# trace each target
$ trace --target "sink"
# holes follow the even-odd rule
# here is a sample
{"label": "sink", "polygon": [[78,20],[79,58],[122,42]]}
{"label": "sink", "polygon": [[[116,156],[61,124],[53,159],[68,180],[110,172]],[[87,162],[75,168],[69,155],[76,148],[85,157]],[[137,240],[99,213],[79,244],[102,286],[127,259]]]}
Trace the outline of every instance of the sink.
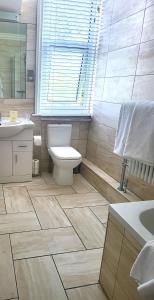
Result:
{"label": "sink", "polygon": [[154,208],[152,208],[147,210],[146,210],[141,213],[140,216],[140,220],[144,227],[150,232],[154,235]]}
{"label": "sink", "polygon": [[25,119],[18,119],[17,121],[13,122],[12,122],[8,119],[2,119],[0,127],[0,139],[2,138],[6,138],[17,135],[17,134],[23,130],[28,127],[32,127],[33,125],[34,124],[30,121]]}

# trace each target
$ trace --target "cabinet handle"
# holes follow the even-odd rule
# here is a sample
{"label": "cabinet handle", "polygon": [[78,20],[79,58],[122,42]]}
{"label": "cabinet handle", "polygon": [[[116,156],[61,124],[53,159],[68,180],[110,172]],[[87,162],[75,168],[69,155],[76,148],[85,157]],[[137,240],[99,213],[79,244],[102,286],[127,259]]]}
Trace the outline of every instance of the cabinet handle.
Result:
{"label": "cabinet handle", "polygon": [[26,145],[19,145],[18,147],[22,148],[26,148],[28,146]]}
{"label": "cabinet handle", "polygon": [[17,164],[18,160],[18,156],[19,155],[15,154],[15,161]]}

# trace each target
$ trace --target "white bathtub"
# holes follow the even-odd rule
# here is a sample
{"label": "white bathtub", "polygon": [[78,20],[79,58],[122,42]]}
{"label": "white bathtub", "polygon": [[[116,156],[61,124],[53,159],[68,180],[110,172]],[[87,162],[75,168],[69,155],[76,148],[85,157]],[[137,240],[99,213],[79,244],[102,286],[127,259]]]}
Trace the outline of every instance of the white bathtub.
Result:
{"label": "white bathtub", "polygon": [[129,230],[136,239],[142,246],[148,241],[154,239],[154,200],[149,200],[151,201],[141,201],[137,202],[123,203],[113,204],[109,206],[109,211],[125,228]]}

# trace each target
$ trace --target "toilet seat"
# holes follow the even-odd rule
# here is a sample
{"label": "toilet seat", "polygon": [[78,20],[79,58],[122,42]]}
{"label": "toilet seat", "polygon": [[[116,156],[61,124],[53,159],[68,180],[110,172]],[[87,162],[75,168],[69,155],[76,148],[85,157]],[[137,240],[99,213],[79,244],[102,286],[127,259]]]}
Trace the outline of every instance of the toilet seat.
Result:
{"label": "toilet seat", "polygon": [[62,160],[74,160],[81,159],[81,155],[78,151],[71,147],[50,147],[49,150],[50,154],[51,154],[56,158]]}

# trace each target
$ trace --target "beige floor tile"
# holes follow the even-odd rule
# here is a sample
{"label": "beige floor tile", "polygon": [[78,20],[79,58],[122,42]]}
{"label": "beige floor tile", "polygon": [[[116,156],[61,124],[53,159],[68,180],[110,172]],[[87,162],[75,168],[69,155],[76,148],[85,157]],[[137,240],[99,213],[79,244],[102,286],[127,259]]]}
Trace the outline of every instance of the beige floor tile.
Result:
{"label": "beige floor tile", "polygon": [[43,229],[51,228],[66,227],[71,226],[71,225],[65,214],[61,208],[58,202],[54,197],[55,196],[41,196],[43,197],[38,197],[32,198],[32,201],[36,212],[40,222]]}
{"label": "beige floor tile", "polygon": [[51,184],[55,184],[53,177],[51,173],[44,172],[43,171],[42,176],[46,184],[50,185]]}
{"label": "beige floor tile", "polygon": [[4,199],[2,185],[0,185],[0,214],[5,214],[6,212]]}
{"label": "beige floor tile", "polygon": [[77,175],[74,175],[74,182],[72,186],[77,193],[86,193],[90,192],[95,191],[94,187],[89,183],[88,182],[84,177],[79,174],[75,174]]}
{"label": "beige floor tile", "polygon": [[35,258],[18,261],[15,262],[15,266],[19,296],[20,300],[52,300],[50,299],[57,300],[67,300],[67,298],[64,290],[53,261],[51,257],[38,257],[40,258]]}
{"label": "beige floor tile", "polygon": [[56,196],[56,198],[59,202],[62,207],[65,208],[70,208],[81,207],[90,206],[103,205],[107,205],[108,203],[108,201],[100,194],[96,192],[92,192],[94,193],[81,194],[65,195]]}
{"label": "beige floor tile", "polygon": [[104,243],[105,235],[105,229],[98,219],[96,218],[89,208],[85,207],[86,208],[81,208],[67,209],[65,210],[68,217],[71,222],[76,230],[82,241],[86,247],[87,249],[98,248],[103,247]]}
{"label": "beige floor tile", "polygon": [[90,284],[98,283],[100,268],[102,256],[102,249],[94,249],[96,250],[79,251],[79,252],[63,254],[55,255],[54,258],[58,271],[60,275],[65,288],[69,288],[87,285]]}
{"label": "beige floor tile", "polygon": [[26,212],[33,211],[33,207],[29,196],[27,191],[26,187],[20,187],[14,186],[16,187],[4,187],[4,194],[6,207],[7,213],[11,213]]}
{"label": "beige floor tile", "polygon": [[5,214],[6,213],[5,206],[4,198],[0,198],[0,214]]}
{"label": "beige floor tile", "polygon": [[34,230],[39,230],[40,228],[37,218],[34,212],[28,212],[26,213],[19,213],[13,214],[0,215],[0,234],[12,233],[17,232],[27,231]]}
{"label": "beige floor tile", "polygon": [[107,206],[102,206],[90,207],[90,208],[97,217],[102,223],[106,223],[108,218],[108,206],[106,205]]}
{"label": "beige floor tile", "polygon": [[84,247],[81,242],[74,230],[70,227],[66,228],[52,229],[37,231],[25,232],[21,234],[20,233],[14,234],[11,235],[11,240],[13,255],[14,259],[26,258],[31,257],[40,256],[59,253],[75,251],[82,250],[84,250]]}
{"label": "beige floor tile", "polygon": [[3,184],[4,187],[21,186],[41,185],[45,184],[45,182],[43,178],[44,177],[36,176],[38,177],[34,177],[33,176],[32,181],[23,182],[9,183]]}
{"label": "beige floor tile", "polygon": [[31,197],[44,196],[55,195],[72,194],[74,193],[73,189],[71,187],[67,186],[59,186],[52,184],[54,185],[47,185],[33,186],[29,186],[28,189],[29,192]]}
{"label": "beige floor tile", "polygon": [[101,288],[102,287],[98,284],[94,285],[92,285],[78,288],[72,289],[70,289],[66,291],[68,296],[69,300],[107,300],[107,299]]}
{"label": "beige floor tile", "polygon": [[11,250],[10,242],[8,234],[3,236],[0,236],[0,300],[8,299],[17,297],[17,293],[15,279],[14,271],[13,266]]}

